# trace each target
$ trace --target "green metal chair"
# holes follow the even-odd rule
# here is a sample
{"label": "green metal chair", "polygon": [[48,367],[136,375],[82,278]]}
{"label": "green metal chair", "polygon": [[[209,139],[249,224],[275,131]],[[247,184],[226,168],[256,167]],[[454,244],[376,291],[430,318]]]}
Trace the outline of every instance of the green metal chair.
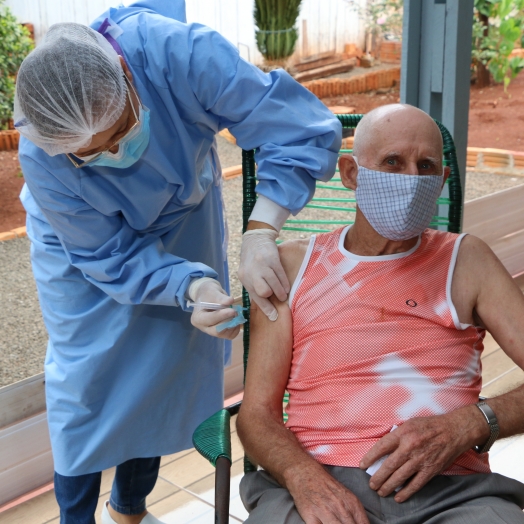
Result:
{"label": "green metal chair", "polygon": [[[193,433],[193,445],[216,468],[215,483],[215,524],[227,524],[229,520],[229,508],[231,455],[230,418],[239,412],[241,401],[218,412],[201,424]],[[298,217],[288,220],[282,230],[292,234],[317,233],[327,232],[339,227],[353,222],[352,215],[355,211],[355,199],[352,191],[343,187],[339,176],[335,175],[328,183],[318,182],[316,186],[317,190],[311,202]],[[443,125],[437,122],[442,134],[444,163],[452,169],[441,197],[438,201],[438,212],[431,223],[431,227],[455,233],[460,233],[463,205],[462,190],[454,143],[450,133]],[[256,174],[254,151],[242,151],[243,189],[243,232],[246,228],[248,220],[256,201]],[[249,349],[249,314],[250,302],[248,293],[243,289],[243,304],[247,309],[245,314],[248,321],[244,326],[244,374],[246,368]],[[363,115],[337,115],[345,129],[355,128]],[[244,456],[244,472],[255,471],[256,467]],[[340,218],[325,218],[326,214],[337,214]],[[339,154],[350,153],[351,149],[342,149]],[[288,418],[284,412],[284,421]],[[322,217],[312,216],[316,213]],[[288,401],[285,395],[284,402]]]}

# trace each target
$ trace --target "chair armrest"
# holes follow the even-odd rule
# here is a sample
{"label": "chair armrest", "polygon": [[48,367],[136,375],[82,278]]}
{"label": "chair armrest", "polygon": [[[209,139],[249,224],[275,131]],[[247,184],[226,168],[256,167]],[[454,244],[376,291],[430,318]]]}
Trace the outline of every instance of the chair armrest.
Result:
{"label": "chair armrest", "polygon": [[219,411],[201,423],[194,432],[192,438],[194,446],[198,452],[210,462],[215,467],[218,460],[221,456],[227,459],[232,463],[231,452],[231,446],[230,423],[231,414],[237,414],[240,406],[240,402],[229,407]]}

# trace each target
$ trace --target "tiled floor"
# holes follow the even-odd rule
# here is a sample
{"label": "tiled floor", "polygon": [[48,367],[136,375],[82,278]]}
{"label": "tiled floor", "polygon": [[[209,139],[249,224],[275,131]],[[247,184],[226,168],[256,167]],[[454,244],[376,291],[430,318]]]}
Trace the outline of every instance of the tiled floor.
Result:
{"label": "tiled floor", "polygon": [[[214,468],[193,449],[162,458],[161,467],[158,481],[148,500],[148,510],[168,524],[206,524],[214,522]],[[59,524],[59,510],[54,495],[55,491],[51,490],[0,514],[0,524]],[[232,434],[232,459],[231,506],[230,511],[231,523],[242,522],[248,516],[238,496],[238,486],[243,472],[243,450],[237,436],[234,417],[231,422]],[[97,511],[97,524],[99,523],[103,503],[108,499],[115,468],[103,472],[101,490]]]}
{"label": "tiled floor", "polygon": [[[167,524],[211,524],[214,520],[213,506],[214,500],[214,468],[193,449],[162,458],[160,477],[154,490],[148,499],[148,510]],[[485,350],[482,358],[484,383],[483,394],[488,397],[500,394],[524,382],[524,372],[515,366],[489,334],[485,341]],[[59,510],[51,490],[6,511],[0,514],[0,524],[59,524]],[[493,470],[524,482],[524,435],[496,442],[490,455],[490,462]],[[243,453],[241,445],[237,437],[234,421],[232,421],[232,445],[233,463],[232,468],[230,520],[231,524],[242,522],[248,516],[239,498],[238,488],[242,473],[243,462],[242,457]],[[104,471],[97,515],[98,524],[102,505],[109,495],[114,469]]]}

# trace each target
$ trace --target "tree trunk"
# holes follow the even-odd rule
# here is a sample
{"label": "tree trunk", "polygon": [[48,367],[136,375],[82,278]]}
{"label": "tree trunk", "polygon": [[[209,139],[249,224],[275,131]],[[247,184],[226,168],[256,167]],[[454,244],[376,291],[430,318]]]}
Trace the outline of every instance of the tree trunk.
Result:
{"label": "tree trunk", "polygon": [[[488,87],[490,84],[490,73],[487,67],[483,63],[479,62],[477,63],[476,72],[477,72],[476,85],[480,88]],[[479,12],[479,20],[484,27],[483,35],[487,37],[489,30],[489,17]]]}

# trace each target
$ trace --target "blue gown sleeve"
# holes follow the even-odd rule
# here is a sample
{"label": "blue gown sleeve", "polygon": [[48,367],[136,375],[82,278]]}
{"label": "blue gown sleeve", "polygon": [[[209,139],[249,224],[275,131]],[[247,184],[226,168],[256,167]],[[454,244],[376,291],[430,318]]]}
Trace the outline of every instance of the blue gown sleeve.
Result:
{"label": "blue gown sleeve", "polygon": [[239,146],[247,150],[255,149],[258,168],[258,192],[296,215],[313,196],[316,180],[329,180],[334,174],[341,144],[341,124],[320,100],[283,70],[276,70],[266,74],[256,67],[240,58],[237,49],[218,33],[206,27],[194,24],[189,33],[191,54],[188,81],[196,97],[205,110],[219,117],[219,129],[228,128],[235,137]]}
{"label": "blue gown sleeve", "polygon": [[[148,304],[185,307],[185,292],[192,278],[207,276],[217,278],[216,272],[204,264],[190,262],[165,251],[161,238],[152,234],[142,234],[131,228],[121,214],[107,216],[94,209],[59,181],[41,165],[30,157],[20,154],[20,160],[26,182],[33,198],[58,237],[71,264],[80,270],[88,281],[121,304]],[[38,187],[32,183],[38,179]]]}

